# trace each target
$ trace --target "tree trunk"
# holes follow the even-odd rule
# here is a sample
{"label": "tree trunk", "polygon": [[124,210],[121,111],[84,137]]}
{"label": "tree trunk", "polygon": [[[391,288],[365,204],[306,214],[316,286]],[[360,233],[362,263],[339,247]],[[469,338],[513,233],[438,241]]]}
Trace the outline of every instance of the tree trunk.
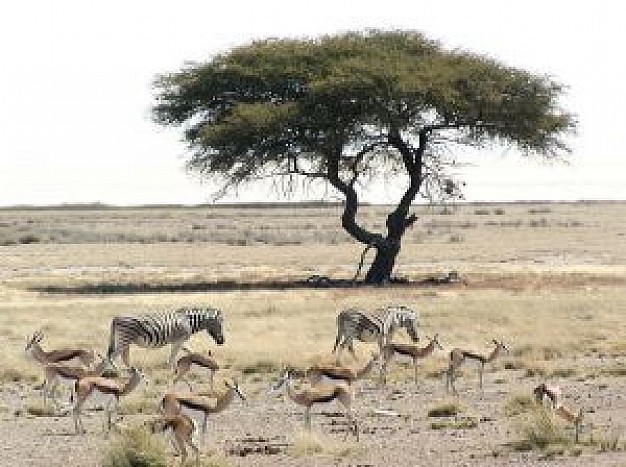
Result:
{"label": "tree trunk", "polygon": [[390,281],[392,272],[395,264],[396,258],[400,251],[400,241],[396,241],[392,242],[384,242],[387,243],[376,247],[376,254],[374,260],[367,273],[365,279],[365,283],[372,284],[384,284]]}

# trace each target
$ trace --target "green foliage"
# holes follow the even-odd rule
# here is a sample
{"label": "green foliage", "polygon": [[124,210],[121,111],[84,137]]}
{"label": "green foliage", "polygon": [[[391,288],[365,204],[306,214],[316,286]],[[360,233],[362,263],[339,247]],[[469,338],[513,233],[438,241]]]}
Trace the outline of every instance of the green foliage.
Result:
{"label": "green foliage", "polygon": [[359,175],[378,176],[382,167],[411,169],[400,155],[405,147],[410,147],[422,154],[426,144],[435,141],[438,132],[443,131],[457,143],[480,146],[493,141],[514,146],[524,151],[550,156],[566,148],[561,137],[575,126],[574,117],[556,106],[563,87],[546,77],[510,67],[490,58],[457,50],[448,50],[417,32],[369,30],[321,37],[316,39],[274,39],[257,41],[216,56],[207,63],[193,64],[173,73],[158,76],[154,83],[157,101],[153,109],[155,120],[163,125],[184,125],[185,138],[194,153],[188,165],[202,174],[222,177],[233,186],[263,176],[295,174],[317,178],[330,178],[329,165],[336,164],[344,179]]}

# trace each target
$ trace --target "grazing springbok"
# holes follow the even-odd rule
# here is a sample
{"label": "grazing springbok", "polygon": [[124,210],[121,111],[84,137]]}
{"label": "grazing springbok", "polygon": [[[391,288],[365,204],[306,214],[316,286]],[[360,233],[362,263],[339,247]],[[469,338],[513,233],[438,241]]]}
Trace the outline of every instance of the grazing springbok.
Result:
{"label": "grazing springbok", "polygon": [[293,388],[291,371],[287,368],[280,377],[277,383],[270,388],[270,391],[279,391],[282,387],[286,389],[287,395],[292,401],[301,406],[305,407],[304,421],[306,430],[311,430],[311,408],[315,405],[320,405],[329,403],[337,400],[345,409],[345,415],[352,431],[358,442],[359,438],[359,430],[357,421],[352,412],[352,405],[354,397],[354,392],[352,387],[348,384],[344,382],[338,382],[333,384],[327,385],[314,386],[297,391]]}
{"label": "grazing springbok", "polygon": [[501,341],[495,339],[492,341],[495,347],[490,354],[484,355],[479,354],[458,348],[454,348],[450,353],[450,362],[446,374],[446,388],[449,392],[450,387],[456,396],[457,393],[455,385],[456,375],[456,370],[465,362],[469,360],[478,362],[480,363],[479,376],[479,386],[482,391],[483,387],[483,377],[484,369],[486,364],[492,362],[500,355],[502,351],[508,352],[508,347]]}
{"label": "grazing springbok", "polygon": [[133,367],[129,367],[130,377],[128,381],[124,384],[117,380],[100,376],[87,376],[78,380],[75,387],[76,395],[76,399],[73,411],[73,416],[76,433],[85,432],[80,415],[83,404],[91,397],[95,397],[104,401],[106,414],[107,424],[106,432],[110,431],[111,425],[111,405],[114,405],[114,410],[117,415],[120,397],[127,395],[136,388],[144,377],[141,371]]}
{"label": "grazing springbok", "polygon": [[212,356],[211,351],[208,351],[207,355],[190,351],[186,347],[181,348],[187,353],[176,360],[174,371],[175,377],[173,381],[173,385],[182,380],[186,383],[190,391],[192,390],[191,385],[186,377],[186,375],[191,369],[194,366],[208,370],[209,374],[210,389],[213,390],[214,386],[214,376],[216,371],[220,368],[218,363]]}
{"label": "grazing springbok", "polygon": [[232,384],[226,381],[224,383],[228,389],[223,395],[216,397],[206,397],[201,393],[191,393],[167,392],[163,397],[160,404],[160,409],[162,414],[167,415],[182,413],[192,417],[195,421],[202,420],[202,433],[205,438],[207,430],[207,422],[209,415],[222,412],[232,403],[237,395],[244,402],[246,398],[236,379]]}
{"label": "grazing springbok", "polygon": [[363,378],[370,374],[374,368],[379,364],[379,355],[373,354],[369,361],[361,368],[356,369],[351,367],[344,366],[318,365],[313,366],[307,369],[305,373],[305,377],[312,385],[329,384],[333,384],[339,382],[344,382],[350,385],[354,382]]}
{"label": "grazing springbok", "polygon": [[383,363],[381,371],[382,376],[381,377],[383,384],[386,384],[387,378],[387,369],[389,364],[394,358],[398,356],[411,358],[414,370],[414,374],[415,384],[418,385],[418,363],[420,360],[429,356],[437,349],[444,350],[439,340],[439,335],[435,334],[433,338],[430,339],[428,345],[422,348],[412,344],[396,343],[390,343],[386,344],[383,350]]}
{"label": "grazing springbok", "polygon": [[153,433],[165,432],[171,434],[172,443],[177,453],[181,458],[181,465],[185,465],[187,458],[187,445],[191,448],[195,455],[195,464],[199,465],[199,450],[196,439],[198,434],[197,425],[193,419],[186,415],[181,413],[175,414],[165,414],[157,417],[156,419],[150,420],[147,423]]}

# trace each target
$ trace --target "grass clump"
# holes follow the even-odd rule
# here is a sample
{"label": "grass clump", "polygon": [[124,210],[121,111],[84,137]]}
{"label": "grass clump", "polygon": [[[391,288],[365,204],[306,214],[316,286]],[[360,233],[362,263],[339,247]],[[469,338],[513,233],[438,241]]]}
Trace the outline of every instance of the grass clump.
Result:
{"label": "grass clump", "polygon": [[299,431],[296,435],[293,441],[287,449],[287,454],[293,457],[301,458],[324,454],[328,454],[338,458],[350,458],[358,456],[363,453],[364,448],[356,442],[345,441],[341,442],[328,438],[321,434],[305,431]]}
{"label": "grass clump", "polygon": [[309,432],[299,432],[296,436],[293,442],[289,447],[287,453],[294,457],[307,457],[318,454],[321,454],[324,450],[325,443],[317,434]]}
{"label": "grass clump", "polygon": [[590,434],[588,439],[584,444],[595,447],[600,452],[607,452],[626,451],[626,442],[622,438],[622,433],[617,431],[613,431],[609,433],[605,433],[594,430]]}
{"label": "grass clump", "polygon": [[114,441],[106,451],[101,462],[101,467],[167,467],[171,464],[164,447],[158,438],[150,433],[146,427],[136,427],[124,432],[116,441]]}
{"label": "grass clump", "polygon": [[274,373],[280,369],[278,364],[274,362],[267,360],[257,360],[259,361],[242,366],[240,370],[245,375],[261,374],[265,374]]}
{"label": "grass clump", "polygon": [[604,367],[600,369],[600,375],[620,377],[626,376],[626,365],[621,363],[617,363],[617,364],[609,366]]}
{"label": "grass clump", "polygon": [[29,403],[26,407],[26,411],[29,415],[37,417],[49,417],[58,416],[57,412],[52,405],[44,405],[42,401],[33,402]]}
{"label": "grass clump", "polygon": [[444,402],[430,409],[427,413],[428,417],[454,417],[458,415],[462,410],[461,406],[455,402]]}
{"label": "grass clump", "polygon": [[531,411],[536,408],[536,403],[533,397],[528,395],[524,395],[520,394],[512,397],[505,403],[504,408],[504,412],[507,417],[511,417],[523,414]]}
{"label": "grass clump", "polygon": [[478,427],[478,420],[474,417],[460,417],[453,420],[444,420],[432,422],[430,426],[432,430],[447,429],[472,429]]}
{"label": "grass clump", "polygon": [[521,439],[513,445],[515,450],[524,451],[537,449],[542,450],[557,446],[566,446],[571,444],[570,440],[566,435],[564,431],[555,421],[548,410],[541,406],[536,405],[533,410],[529,411],[520,424],[518,428],[521,436]]}

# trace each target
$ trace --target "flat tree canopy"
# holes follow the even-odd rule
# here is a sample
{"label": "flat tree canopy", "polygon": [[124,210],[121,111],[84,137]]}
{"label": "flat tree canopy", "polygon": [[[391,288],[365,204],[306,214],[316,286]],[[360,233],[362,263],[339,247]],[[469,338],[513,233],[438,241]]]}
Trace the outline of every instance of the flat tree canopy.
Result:
{"label": "flat tree canopy", "polygon": [[[445,196],[456,195],[458,187],[447,172],[450,154],[469,146],[504,145],[519,149],[522,154],[553,158],[568,151],[563,138],[576,127],[574,117],[557,106],[564,87],[547,77],[510,67],[490,58],[458,50],[448,50],[417,32],[369,30],[308,39],[268,39],[233,49],[201,64],[191,64],[174,73],[158,76],[155,81],[156,102],[153,108],[155,121],[163,125],[181,125],[190,150],[188,168],[220,182],[224,193],[243,184],[265,178],[290,177],[325,181],[346,199],[341,224],[354,239],[376,250],[375,258],[365,278],[366,282],[381,283],[389,281],[405,230],[415,222],[416,216],[408,213],[417,194]],[[359,204],[358,187],[390,173],[406,189],[387,219],[385,232],[372,232],[360,225],[356,217]]]}

